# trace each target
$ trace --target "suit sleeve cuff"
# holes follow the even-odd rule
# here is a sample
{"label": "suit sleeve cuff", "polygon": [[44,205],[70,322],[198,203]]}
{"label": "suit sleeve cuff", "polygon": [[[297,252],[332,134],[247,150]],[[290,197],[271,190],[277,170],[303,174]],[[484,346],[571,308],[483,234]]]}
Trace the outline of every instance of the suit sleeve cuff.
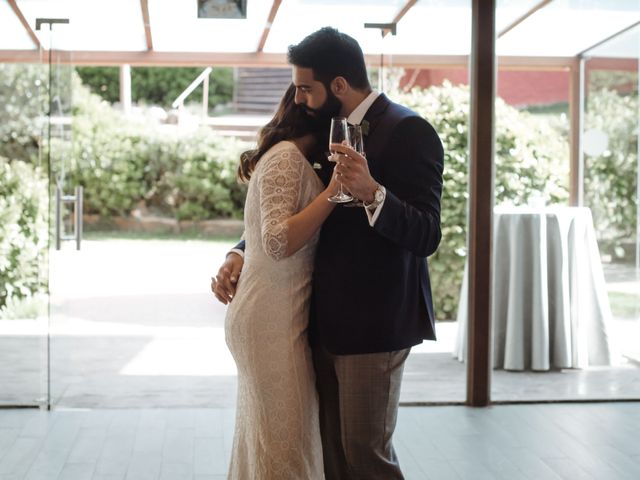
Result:
{"label": "suit sleeve cuff", "polygon": [[373,208],[369,208],[365,207],[364,209],[369,221],[370,226],[373,227],[375,224],[385,203],[386,199],[386,196],[385,198],[377,207]]}

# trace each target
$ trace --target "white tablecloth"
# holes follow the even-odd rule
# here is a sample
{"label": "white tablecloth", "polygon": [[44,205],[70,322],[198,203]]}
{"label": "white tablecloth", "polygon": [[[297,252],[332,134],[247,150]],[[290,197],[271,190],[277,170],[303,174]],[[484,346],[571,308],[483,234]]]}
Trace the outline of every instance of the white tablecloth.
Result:
{"label": "white tablecloth", "polygon": [[[494,211],[493,294],[492,310],[493,344],[493,367],[511,370],[548,370],[552,368],[579,368],[598,365],[610,365],[612,357],[606,328],[612,318],[590,210],[586,208],[570,207],[531,208],[527,207],[496,207]],[[455,354],[461,362],[466,359],[468,274],[465,269],[458,314],[458,333]]]}

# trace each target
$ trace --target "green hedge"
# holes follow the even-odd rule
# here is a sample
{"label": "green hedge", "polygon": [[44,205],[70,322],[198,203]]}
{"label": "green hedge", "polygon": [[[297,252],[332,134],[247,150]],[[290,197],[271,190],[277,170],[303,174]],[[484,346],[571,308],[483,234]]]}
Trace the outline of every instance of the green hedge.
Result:
{"label": "green hedge", "polygon": [[10,161],[0,156],[0,317],[7,303],[32,296],[46,289],[46,277],[41,273],[47,242],[47,188],[41,172],[30,164],[20,161]]}
{"label": "green hedge", "polygon": [[[207,131],[202,130],[189,136],[157,145],[163,152],[157,157],[169,159],[165,162],[158,162],[157,169],[164,170],[164,174],[158,178],[153,196],[149,198],[149,205],[170,208],[173,216],[180,220],[202,220],[216,218],[242,218],[246,187],[237,183],[236,172],[239,156],[248,146],[233,139],[214,137]],[[179,157],[181,162],[170,161]]]}
{"label": "green hedge", "polygon": [[78,84],[75,88],[76,107],[73,125],[73,157],[75,164],[70,172],[72,183],[85,186],[85,213],[97,213],[105,217],[128,214],[135,208],[145,208],[155,213],[183,220],[196,220],[241,217],[245,191],[245,187],[237,184],[235,174],[240,153],[248,147],[247,143],[231,138],[219,137],[206,128],[184,134],[173,126],[150,127],[130,120],[112,109],[109,104]]}
{"label": "green hedge", "polygon": [[[443,142],[445,155],[444,186],[442,201],[442,239],[439,249],[430,259],[431,280],[438,318],[455,318],[457,308],[466,254],[468,182],[468,141],[469,91],[467,87],[455,87],[449,84],[440,87],[432,87],[427,90],[414,89],[409,93],[398,93],[393,95],[396,100],[418,112],[433,125]],[[517,205],[526,203],[531,195],[542,194],[548,203],[567,203],[568,165],[568,147],[564,138],[557,130],[526,113],[522,113],[498,100],[496,104],[496,173],[495,184],[496,204],[507,203]]]}
{"label": "green hedge", "polygon": [[[170,108],[171,104],[190,84],[204,69],[199,67],[131,67],[131,78],[132,100],[137,103],[142,103],[159,105],[165,108]],[[85,85],[89,86],[92,91],[112,104],[120,100],[119,86],[119,67],[76,67],[77,72]],[[229,103],[232,99],[234,81],[232,68],[224,67],[215,67],[209,75],[209,107],[212,108],[216,105]],[[202,86],[199,86],[188,98],[189,102],[200,102],[202,98]]]}
{"label": "green hedge", "polygon": [[46,132],[41,121],[43,113],[47,111],[45,89],[47,80],[46,69],[39,65],[0,64],[0,129],[0,156],[36,163],[39,156],[40,142],[41,136]]}

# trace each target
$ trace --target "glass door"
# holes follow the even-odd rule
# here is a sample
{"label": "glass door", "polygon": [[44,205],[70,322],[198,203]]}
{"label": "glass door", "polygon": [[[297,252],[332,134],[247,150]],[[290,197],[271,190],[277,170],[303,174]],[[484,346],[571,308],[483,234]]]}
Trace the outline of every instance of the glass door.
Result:
{"label": "glass door", "polygon": [[640,28],[636,27],[626,31],[586,53],[585,68],[586,85],[583,146],[584,160],[584,204],[591,209],[606,283],[606,294],[611,310],[611,318],[608,329],[613,365],[609,371],[611,379],[606,389],[608,397],[619,399],[640,399],[640,386],[637,381],[640,367],[640,348],[637,339],[640,334],[640,175],[638,155],[638,137],[640,126],[640,115],[638,61],[640,54]]}
{"label": "glass door", "polygon": [[60,353],[65,351],[64,340],[68,329],[61,314],[63,299],[69,284],[68,279],[72,263],[78,259],[82,233],[82,189],[73,185],[70,178],[74,168],[72,134],[73,119],[72,98],[74,69],[70,52],[65,50],[71,27],[67,18],[36,18],[36,31],[40,32],[42,43],[48,48],[42,57],[47,69],[46,88],[46,104],[48,108],[45,129],[46,135],[44,153],[47,170],[49,201],[48,284],[49,298],[47,346],[47,404],[49,408],[57,404],[57,400],[67,387],[66,383],[61,381],[60,370],[66,366],[58,360]]}
{"label": "glass door", "polygon": [[36,18],[33,27],[39,39],[39,62],[32,64],[5,64],[0,66],[0,100],[3,110],[3,121],[0,127],[0,169],[1,211],[0,249],[0,407],[51,407],[51,377],[50,372],[52,292],[50,274],[59,231],[57,219],[67,218],[56,199],[67,200],[57,191],[65,186],[66,166],[70,149],[70,122],[71,76],[66,57],[57,47],[57,36],[69,21],[62,19]]}
{"label": "glass door", "polygon": [[[567,107],[564,103],[530,106],[526,115],[527,128],[516,129],[516,116],[497,104],[496,207],[494,211],[494,312],[492,400],[502,402],[634,400],[640,398],[640,348],[637,340],[640,333],[640,279],[638,134],[639,130],[638,69],[640,29],[635,27],[609,39],[581,56],[580,84],[584,84],[584,98],[575,106],[582,109],[581,150],[582,172],[578,205],[568,206],[569,155]],[[559,73],[537,71],[546,80],[539,85],[549,85]],[[536,147],[520,160],[509,166],[518,153]],[[510,138],[502,134],[512,128]]]}
{"label": "glass door", "polygon": [[69,186],[68,175],[71,168],[71,111],[72,71],[69,54],[60,48],[69,22],[63,18],[35,18],[33,27],[39,40],[39,62],[34,64],[0,64],[0,101],[3,111],[3,121],[0,127],[0,192],[0,210],[0,407],[33,407],[50,408],[56,395],[51,373],[52,339],[55,331],[60,275],[64,272],[63,241],[79,249],[81,232],[82,190]]}
{"label": "glass door", "polygon": [[48,329],[47,306],[47,170],[43,155],[46,108],[44,87],[47,76],[46,65],[42,63],[29,64],[0,64],[0,109],[3,118],[0,128],[0,407],[34,407],[47,404],[47,335]]}

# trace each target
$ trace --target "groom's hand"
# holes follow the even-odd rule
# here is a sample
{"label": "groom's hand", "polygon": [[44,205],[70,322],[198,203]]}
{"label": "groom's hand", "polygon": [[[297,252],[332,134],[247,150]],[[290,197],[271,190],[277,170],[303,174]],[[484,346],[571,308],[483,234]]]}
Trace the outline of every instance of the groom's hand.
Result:
{"label": "groom's hand", "polygon": [[237,283],[244,261],[243,257],[237,253],[231,252],[227,256],[225,261],[219,270],[215,278],[211,277],[211,288],[212,292],[219,301],[226,305],[232,300],[235,294]]}
{"label": "groom's hand", "polygon": [[374,193],[378,185],[371,175],[368,166],[367,159],[348,146],[337,144],[331,144],[331,150],[337,153],[337,164],[336,166],[337,178],[343,185],[348,192],[359,200],[369,203],[373,201]]}

